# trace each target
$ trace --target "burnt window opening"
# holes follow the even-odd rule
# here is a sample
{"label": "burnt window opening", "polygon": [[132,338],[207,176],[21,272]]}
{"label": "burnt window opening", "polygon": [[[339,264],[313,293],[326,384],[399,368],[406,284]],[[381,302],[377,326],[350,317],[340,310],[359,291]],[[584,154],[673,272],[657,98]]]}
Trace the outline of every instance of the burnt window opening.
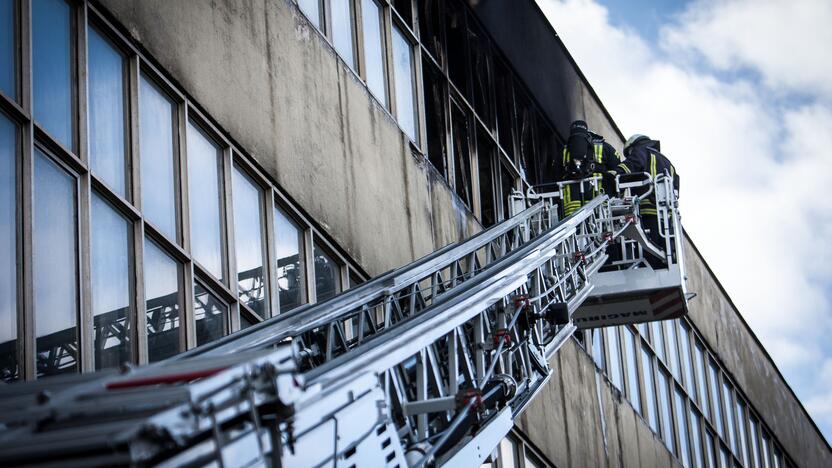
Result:
{"label": "burnt window opening", "polygon": [[411,0],[393,0],[393,8],[404,21],[408,28],[413,29],[413,17],[412,4]]}
{"label": "burnt window opening", "polygon": [[555,173],[555,159],[559,154],[558,150],[561,146],[554,132],[540,115],[536,120],[538,124],[536,135],[536,140],[538,144],[535,161],[535,163],[538,184],[550,184],[556,181]]}
{"label": "burnt window opening", "polygon": [[512,159],[514,155],[514,144],[515,138],[514,129],[515,111],[514,104],[513,87],[511,74],[507,67],[499,60],[495,60],[494,65],[494,73],[497,126],[499,143],[502,148]]}
{"label": "burnt window opening", "polygon": [[448,73],[451,81],[466,99],[470,99],[469,73],[470,69],[468,57],[468,46],[465,7],[457,2],[449,0],[446,5],[446,32],[448,67]]}
{"label": "burnt window opening", "polygon": [[491,92],[493,88],[491,77],[491,55],[489,42],[484,33],[481,29],[477,27],[473,21],[469,21],[470,57],[471,62],[473,93],[473,103],[475,111],[480,118],[486,123],[489,129],[494,129]]}
{"label": "burnt window opening", "polygon": [[421,0],[417,2],[419,11],[418,12],[420,35],[421,42],[435,61],[441,65],[445,63],[441,36],[442,26],[442,11],[440,0]]}
{"label": "burnt window opening", "polygon": [[528,98],[522,93],[518,89],[516,93],[517,113],[517,131],[519,147],[519,154],[517,158],[523,173],[522,175],[529,184],[533,185],[537,184],[537,177],[535,165],[535,142],[533,133],[535,112]]}
{"label": "burnt window opening", "polygon": [[448,93],[445,79],[439,70],[432,64],[428,62],[423,62],[423,81],[425,101],[425,111],[427,146],[428,159],[444,178],[448,179],[447,164],[447,142],[446,138],[447,130],[446,105]]}
{"label": "burnt window opening", "polygon": [[512,171],[503,163],[499,164],[500,174],[500,205],[502,209],[502,215],[501,219],[508,219],[510,216],[510,205],[509,198],[515,186],[515,178],[512,174]]}
{"label": "burnt window opening", "polygon": [[468,207],[472,208],[472,190],[469,135],[469,125],[467,117],[460,107],[453,103],[451,114],[454,166],[454,187],[457,194]]}
{"label": "burnt window opening", "polygon": [[492,138],[482,129],[478,129],[477,134],[477,149],[478,179],[480,202],[480,214],[479,218],[484,227],[488,227],[496,223],[497,217],[495,200],[494,167],[495,148]]}

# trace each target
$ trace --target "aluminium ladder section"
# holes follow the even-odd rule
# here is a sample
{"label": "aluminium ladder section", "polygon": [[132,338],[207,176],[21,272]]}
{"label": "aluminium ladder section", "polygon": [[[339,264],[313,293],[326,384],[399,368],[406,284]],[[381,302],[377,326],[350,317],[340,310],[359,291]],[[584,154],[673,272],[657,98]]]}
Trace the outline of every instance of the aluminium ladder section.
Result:
{"label": "aluminium ladder section", "polygon": [[[463,413],[475,414],[489,431],[466,434],[464,440],[497,441],[517,414],[548,375],[547,359],[575,328],[556,326],[549,311],[573,311],[591,288],[587,280],[605,260],[602,226],[608,220],[606,199],[600,201],[516,250],[439,298],[419,316],[369,340],[359,348],[338,358],[340,363],[379,352],[381,344],[394,348],[414,345],[396,338],[402,325],[415,326],[417,320],[431,320],[430,326],[421,321],[421,329],[434,334],[439,327],[454,326],[447,339],[456,343],[456,354],[430,348],[386,373],[391,383],[385,384],[372,372],[351,372],[342,384],[331,375],[342,365],[327,364],[302,375],[297,366],[297,343],[278,343],[276,348],[216,355],[197,355],[117,375],[113,372],[51,379],[0,389],[0,462],[21,464],[54,462],[90,466],[98,464],[204,464],[214,461],[225,466],[279,465],[297,455],[320,455],[336,464],[359,455],[373,467],[391,460],[403,466],[405,448],[419,454],[419,441],[408,437],[407,425],[432,435],[424,455],[448,461],[450,455],[482,457],[487,451],[484,444],[476,454],[468,453],[476,446],[459,439],[460,428],[467,430],[470,419]],[[448,399],[433,402],[430,393],[437,385],[424,385],[427,374],[442,376],[440,368],[449,368],[454,361],[461,371],[448,374],[446,393],[455,386],[461,391],[463,405],[459,411],[447,407]],[[444,310],[452,306],[466,314],[479,307],[479,324],[449,322]],[[302,450],[304,441],[332,435],[340,427],[335,443]],[[530,291],[528,302],[515,294],[498,299],[495,287]],[[347,422],[380,421],[371,432],[350,429]],[[424,409],[438,403],[447,405],[439,416],[427,417]],[[501,409],[497,417],[495,404],[509,404],[513,410]],[[411,378],[412,369],[422,369],[421,377]],[[441,428],[442,412],[449,421],[449,427]],[[472,297],[477,287],[476,306],[465,300]],[[406,395],[392,397],[396,387]],[[510,271],[517,283],[506,282]],[[486,390],[478,396],[476,384]],[[468,394],[471,405],[463,403]],[[409,390],[414,385],[425,390]]]}

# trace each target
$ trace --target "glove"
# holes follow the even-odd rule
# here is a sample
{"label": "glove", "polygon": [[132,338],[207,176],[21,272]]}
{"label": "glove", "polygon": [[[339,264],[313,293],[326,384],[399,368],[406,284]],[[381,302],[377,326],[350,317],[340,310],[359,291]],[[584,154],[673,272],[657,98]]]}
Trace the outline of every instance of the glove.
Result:
{"label": "glove", "polygon": [[606,171],[602,173],[602,187],[604,192],[610,196],[617,196],[618,194],[616,188],[616,179],[617,173],[614,171]]}

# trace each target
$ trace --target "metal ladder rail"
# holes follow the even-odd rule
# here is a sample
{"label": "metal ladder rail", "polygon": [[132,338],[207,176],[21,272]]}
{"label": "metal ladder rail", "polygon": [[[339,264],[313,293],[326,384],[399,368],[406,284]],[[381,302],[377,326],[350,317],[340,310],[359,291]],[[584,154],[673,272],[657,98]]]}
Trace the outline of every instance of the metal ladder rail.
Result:
{"label": "metal ladder rail", "polygon": [[[626,220],[614,225],[609,215],[606,197],[599,197],[567,220],[496,263],[486,272],[449,293],[437,304],[420,315],[400,324],[395,330],[378,336],[348,354],[303,374],[305,386],[318,386],[325,392],[345,388],[351,380],[369,375],[379,376],[390,411],[388,416],[394,420],[405,451],[414,450],[421,440],[443,440],[463,412],[468,413],[475,404],[460,403],[460,392],[469,392],[473,400],[481,399],[487,386],[492,384],[497,373],[514,388],[506,391],[508,412],[501,408],[482,408],[476,413],[484,432],[492,421],[503,429],[487,436],[496,443],[509,429],[513,418],[528,404],[550,375],[548,360],[576,329],[571,323],[558,326],[552,316],[552,309],[561,309],[568,317],[591,292],[590,277],[606,262],[605,246],[612,240],[610,233],[622,233]],[[440,463],[448,462],[454,454],[469,457],[473,446],[486,455],[492,448],[479,440],[449,450],[440,444],[419,449],[425,454],[420,460],[408,460],[422,465],[433,460],[441,452]],[[309,429],[295,423],[298,430]]]}
{"label": "metal ladder rail", "polygon": [[[463,283],[489,264],[526,243],[553,224],[554,214],[545,204],[537,204],[461,243],[450,245],[411,264],[384,274],[363,284],[321,303],[307,305],[216,341],[173,357],[170,362],[197,356],[212,356],[270,347],[288,338],[298,342],[302,351],[311,354],[309,365],[319,365],[346,352],[376,334],[429,306],[441,295]],[[347,329],[351,324],[355,331],[351,336]]]}

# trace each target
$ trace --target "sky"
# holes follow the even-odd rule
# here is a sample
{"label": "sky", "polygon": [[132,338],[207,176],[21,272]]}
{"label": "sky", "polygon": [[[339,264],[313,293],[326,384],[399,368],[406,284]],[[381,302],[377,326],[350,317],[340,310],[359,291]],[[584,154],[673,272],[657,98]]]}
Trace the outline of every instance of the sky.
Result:
{"label": "sky", "polygon": [[687,1],[611,0],[536,0],[626,137],[639,132],[661,140],[663,152],[671,158],[682,178],[680,202],[683,225],[737,306],[828,440],[832,440],[832,208],[827,198],[832,181],[832,27],[832,3],[828,0],[691,0]]}

